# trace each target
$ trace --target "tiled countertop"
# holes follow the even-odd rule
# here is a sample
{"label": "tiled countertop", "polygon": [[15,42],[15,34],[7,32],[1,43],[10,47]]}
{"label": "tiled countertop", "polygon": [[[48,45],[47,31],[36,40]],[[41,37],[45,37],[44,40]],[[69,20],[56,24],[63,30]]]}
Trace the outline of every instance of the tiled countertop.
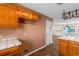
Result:
{"label": "tiled countertop", "polygon": [[18,39],[14,38],[11,38],[7,39],[1,39],[0,42],[0,50],[1,50],[13,47],[21,45],[21,43]]}
{"label": "tiled countertop", "polygon": [[56,37],[60,38],[58,39],[68,40],[75,41],[79,41],[79,35],[61,35]]}

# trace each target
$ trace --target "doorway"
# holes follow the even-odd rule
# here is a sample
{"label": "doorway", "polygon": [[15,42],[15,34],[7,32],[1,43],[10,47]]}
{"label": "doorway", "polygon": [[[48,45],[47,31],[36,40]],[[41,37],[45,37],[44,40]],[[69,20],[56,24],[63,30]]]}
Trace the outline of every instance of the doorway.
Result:
{"label": "doorway", "polygon": [[49,20],[46,20],[46,38],[45,42],[46,40],[46,45],[48,45],[53,43],[52,39],[53,29],[52,31],[53,22]]}

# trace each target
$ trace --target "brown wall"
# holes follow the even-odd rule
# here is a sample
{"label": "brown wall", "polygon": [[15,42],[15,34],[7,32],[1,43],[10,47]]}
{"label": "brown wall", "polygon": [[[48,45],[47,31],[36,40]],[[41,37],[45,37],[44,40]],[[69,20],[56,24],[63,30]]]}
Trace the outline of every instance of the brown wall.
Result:
{"label": "brown wall", "polygon": [[[23,54],[25,53],[23,52],[27,53],[41,47],[45,45],[45,20],[42,16],[40,20],[39,18],[39,21],[35,22],[28,21],[27,20],[25,24],[20,24],[19,28],[15,29],[0,29],[0,35],[3,35],[5,37],[15,36],[19,39],[20,39],[23,45],[22,48]],[[24,51],[26,50],[26,52]]]}

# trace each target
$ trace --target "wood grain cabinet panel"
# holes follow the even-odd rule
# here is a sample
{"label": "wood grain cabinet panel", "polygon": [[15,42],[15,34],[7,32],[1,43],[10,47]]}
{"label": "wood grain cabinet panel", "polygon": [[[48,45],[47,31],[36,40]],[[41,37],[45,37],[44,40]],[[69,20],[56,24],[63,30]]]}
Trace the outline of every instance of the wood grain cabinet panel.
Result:
{"label": "wood grain cabinet panel", "polygon": [[59,43],[59,47],[58,45],[59,49],[59,55],[66,56],[68,55],[68,41],[62,40],[60,38]]}
{"label": "wood grain cabinet panel", "polygon": [[0,56],[19,56],[21,52],[21,46],[17,46],[15,47],[9,48],[2,50],[0,50]]}
{"label": "wood grain cabinet panel", "polygon": [[40,19],[40,14],[28,8],[18,4],[15,4],[15,5],[18,9],[17,14],[18,12],[18,16],[26,20],[31,21],[38,21],[36,20]]}
{"label": "wood grain cabinet panel", "polygon": [[17,27],[18,23],[18,22],[17,11],[16,13],[17,9],[16,7],[16,9],[9,7],[5,5],[0,5],[0,27]]}
{"label": "wood grain cabinet panel", "polygon": [[7,56],[19,56],[19,52],[15,51],[14,53],[7,54]]}
{"label": "wood grain cabinet panel", "polygon": [[[79,56],[79,42],[78,41],[71,41],[71,40],[59,39],[59,38],[56,38],[56,40],[54,39],[55,43],[53,43],[57,45],[58,48],[57,49],[58,50],[58,55],[61,55],[61,56]],[[57,42],[56,42],[57,41]]]}
{"label": "wood grain cabinet panel", "polygon": [[19,23],[19,18],[21,18],[25,20],[31,21],[35,21],[39,19],[39,14],[23,6],[16,4],[15,4],[4,3],[0,4],[0,28],[9,28],[13,27],[11,28],[18,27]]}
{"label": "wood grain cabinet panel", "polygon": [[74,42],[76,41],[72,42],[74,41],[70,41],[69,46],[69,55],[72,56],[79,56],[79,42]]}
{"label": "wood grain cabinet panel", "polygon": [[54,40],[53,44],[53,48],[55,51],[54,50],[54,55],[58,56],[59,55],[58,50],[59,50],[58,47],[59,43],[58,45],[59,40],[58,40],[57,36],[53,36],[53,42]]}

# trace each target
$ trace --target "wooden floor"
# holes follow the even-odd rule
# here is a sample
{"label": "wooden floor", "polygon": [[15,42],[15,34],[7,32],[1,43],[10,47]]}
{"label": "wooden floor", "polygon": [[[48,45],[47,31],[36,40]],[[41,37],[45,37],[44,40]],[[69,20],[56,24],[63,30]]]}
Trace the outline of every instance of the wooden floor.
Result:
{"label": "wooden floor", "polygon": [[51,44],[46,47],[30,55],[31,56],[54,56],[53,51],[53,44]]}

